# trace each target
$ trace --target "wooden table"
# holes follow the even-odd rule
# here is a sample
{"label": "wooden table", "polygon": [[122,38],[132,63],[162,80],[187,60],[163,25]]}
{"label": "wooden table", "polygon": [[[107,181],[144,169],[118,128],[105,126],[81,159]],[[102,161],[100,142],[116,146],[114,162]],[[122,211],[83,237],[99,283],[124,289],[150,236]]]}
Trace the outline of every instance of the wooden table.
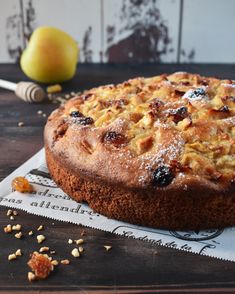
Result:
{"label": "wooden table", "polygon": [[[223,292],[235,291],[235,263],[222,261],[158,246],[154,246],[142,241],[129,239],[93,229],[86,229],[84,257],[76,260],[70,255],[71,247],[67,243],[68,238],[78,239],[83,228],[76,225],[51,220],[21,212],[14,222],[22,224],[25,232],[36,228],[42,223],[45,227],[44,235],[48,237],[45,244],[58,252],[58,256],[72,260],[71,265],[58,267],[47,280],[29,283],[27,279],[27,261],[31,252],[40,248],[33,238],[26,237],[20,241],[12,235],[2,233],[2,228],[10,222],[6,214],[7,208],[0,208],[0,291],[14,293],[29,291],[46,293],[51,290],[68,293],[72,291],[103,293],[116,292],[159,292]],[[43,145],[42,133],[46,118],[37,114],[38,109],[48,114],[58,105],[49,103],[29,105],[19,100],[14,94],[0,89],[0,180],[6,176],[39,150]],[[235,78],[235,65],[155,65],[97,65],[79,65],[76,77],[63,85],[64,91],[77,91],[102,84],[119,82],[131,77],[144,75],[149,76],[165,72],[182,71],[187,71],[227,78]],[[16,65],[0,65],[0,78],[14,81],[27,80]],[[7,255],[19,248],[23,249],[24,255],[16,261],[8,262]],[[102,247],[107,244],[112,245],[112,251],[106,252]],[[17,127],[18,121],[23,121],[25,125],[21,127]]]}

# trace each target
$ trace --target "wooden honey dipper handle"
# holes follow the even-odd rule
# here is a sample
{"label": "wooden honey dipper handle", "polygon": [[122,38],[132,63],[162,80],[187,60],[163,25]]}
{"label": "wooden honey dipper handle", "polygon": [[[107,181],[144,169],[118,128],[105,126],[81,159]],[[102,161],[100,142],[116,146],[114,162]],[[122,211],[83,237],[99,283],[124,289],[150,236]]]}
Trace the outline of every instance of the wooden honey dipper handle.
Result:
{"label": "wooden honey dipper handle", "polygon": [[14,83],[0,79],[0,87],[10,90],[14,91],[18,97],[25,101],[25,102],[34,103],[40,102],[44,100],[46,98],[46,94],[44,90],[38,85],[34,83],[30,82],[24,82]]}

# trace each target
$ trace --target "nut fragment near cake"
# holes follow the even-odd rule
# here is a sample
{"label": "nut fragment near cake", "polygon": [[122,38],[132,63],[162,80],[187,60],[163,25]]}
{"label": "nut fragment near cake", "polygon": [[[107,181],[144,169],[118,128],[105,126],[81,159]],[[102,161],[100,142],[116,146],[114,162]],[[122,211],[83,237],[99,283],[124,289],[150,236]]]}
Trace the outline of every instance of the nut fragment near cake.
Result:
{"label": "nut fragment near cake", "polygon": [[92,209],[108,217],[136,224],[152,227],[178,230],[216,228],[235,225],[235,82],[231,80],[221,80],[183,72],[178,72],[169,75],[165,74],[148,78],[136,78],[117,85],[101,86],[85,92],[81,95],[72,99],[51,114],[45,128],[45,144],[47,164],[52,177],[61,188],[75,200],[87,202]]}

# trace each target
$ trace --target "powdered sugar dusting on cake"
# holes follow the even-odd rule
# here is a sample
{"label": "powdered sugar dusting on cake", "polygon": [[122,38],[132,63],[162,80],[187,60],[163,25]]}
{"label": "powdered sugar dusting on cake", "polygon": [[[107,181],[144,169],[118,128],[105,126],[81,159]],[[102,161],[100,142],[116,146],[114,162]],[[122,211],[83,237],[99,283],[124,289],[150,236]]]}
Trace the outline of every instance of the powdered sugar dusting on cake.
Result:
{"label": "powdered sugar dusting on cake", "polygon": [[231,88],[235,89],[235,84],[232,84],[222,83],[221,86],[229,88]]}
{"label": "powdered sugar dusting on cake", "polygon": [[164,81],[163,81],[160,83],[164,86],[173,86],[172,82],[168,80]]}
{"label": "powdered sugar dusting on cake", "polygon": [[[180,170],[190,174],[197,173],[197,165],[202,175],[209,175],[202,162],[209,162],[217,169],[223,171],[224,166],[232,171],[229,159],[233,157],[232,150],[220,145],[223,140],[227,144],[231,144],[233,136],[231,126],[235,125],[233,114],[232,93],[235,87],[235,83],[230,80],[210,80],[204,77],[189,74],[185,72],[177,72],[171,75],[162,75],[157,77],[132,79],[118,85],[108,85],[93,89],[86,93],[88,98],[81,101],[81,97],[66,106],[63,115],[67,116],[70,131],[66,134],[71,136],[70,129],[75,135],[70,139],[75,147],[84,143],[78,141],[79,136],[92,146],[92,152],[88,153],[92,164],[100,160],[99,153],[104,153],[103,159],[107,162],[107,166],[113,165],[122,170],[116,177],[126,177],[131,184],[139,182],[142,186],[149,184],[154,172],[159,167],[171,168],[177,179]],[[123,144],[114,145],[114,141],[107,143],[104,139],[108,133],[117,133],[117,136],[122,136],[126,139]],[[75,118],[71,115],[73,111],[81,112],[82,118]],[[98,147],[93,149],[93,138],[95,138]],[[89,124],[82,123],[87,117],[91,119]],[[196,162],[195,169],[189,163]],[[211,139],[216,140],[218,144],[211,143]],[[105,171],[109,175],[110,171],[108,166]],[[228,154],[224,156],[225,150]]]}
{"label": "powdered sugar dusting on cake", "polygon": [[180,75],[189,74],[186,72],[182,71],[178,71],[173,74],[175,75]]}
{"label": "powdered sugar dusting on cake", "polygon": [[157,128],[170,129],[171,127],[169,123],[165,123],[161,121],[159,119],[154,122],[154,127]]}
{"label": "powdered sugar dusting on cake", "polygon": [[208,100],[208,95],[207,97],[206,91],[207,87],[206,86],[202,86],[199,88],[189,89],[183,96],[182,98],[185,99],[187,99],[191,101],[202,100],[202,99],[204,100]]}
{"label": "powdered sugar dusting on cake", "polygon": [[[162,144],[157,144],[156,148],[157,152],[154,154],[148,154],[141,157],[140,170],[144,171],[142,172],[144,173],[139,176],[138,180],[140,184],[145,184],[148,180],[149,182],[149,173],[157,167],[161,165],[171,166],[172,162],[180,160],[179,159],[179,157],[182,152],[185,143],[180,134],[176,134],[174,139],[170,144],[166,146]],[[146,171],[150,171],[148,172],[146,174]]]}

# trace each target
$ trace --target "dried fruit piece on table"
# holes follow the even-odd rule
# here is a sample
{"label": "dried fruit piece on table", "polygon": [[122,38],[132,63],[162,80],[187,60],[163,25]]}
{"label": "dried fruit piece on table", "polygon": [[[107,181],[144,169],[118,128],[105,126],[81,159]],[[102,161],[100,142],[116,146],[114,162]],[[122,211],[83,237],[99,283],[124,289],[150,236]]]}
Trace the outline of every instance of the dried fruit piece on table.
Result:
{"label": "dried fruit piece on table", "polygon": [[47,255],[43,254],[39,254],[38,252],[34,252],[31,256],[30,260],[28,261],[28,265],[32,270],[34,272],[36,279],[46,279],[49,275],[52,270],[53,272],[54,267],[52,263],[51,265],[51,261]]}
{"label": "dried fruit piece on table", "polygon": [[31,185],[27,179],[23,177],[17,177],[14,179],[13,180],[11,184],[13,189],[19,192],[24,193],[29,193],[33,191],[33,189]]}
{"label": "dried fruit piece on table", "polygon": [[48,86],[47,89],[47,93],[51,93],[49,94],[53,93],[57,93],[62,91],[62,86],[60,84],[56,84],[54,85]]}

